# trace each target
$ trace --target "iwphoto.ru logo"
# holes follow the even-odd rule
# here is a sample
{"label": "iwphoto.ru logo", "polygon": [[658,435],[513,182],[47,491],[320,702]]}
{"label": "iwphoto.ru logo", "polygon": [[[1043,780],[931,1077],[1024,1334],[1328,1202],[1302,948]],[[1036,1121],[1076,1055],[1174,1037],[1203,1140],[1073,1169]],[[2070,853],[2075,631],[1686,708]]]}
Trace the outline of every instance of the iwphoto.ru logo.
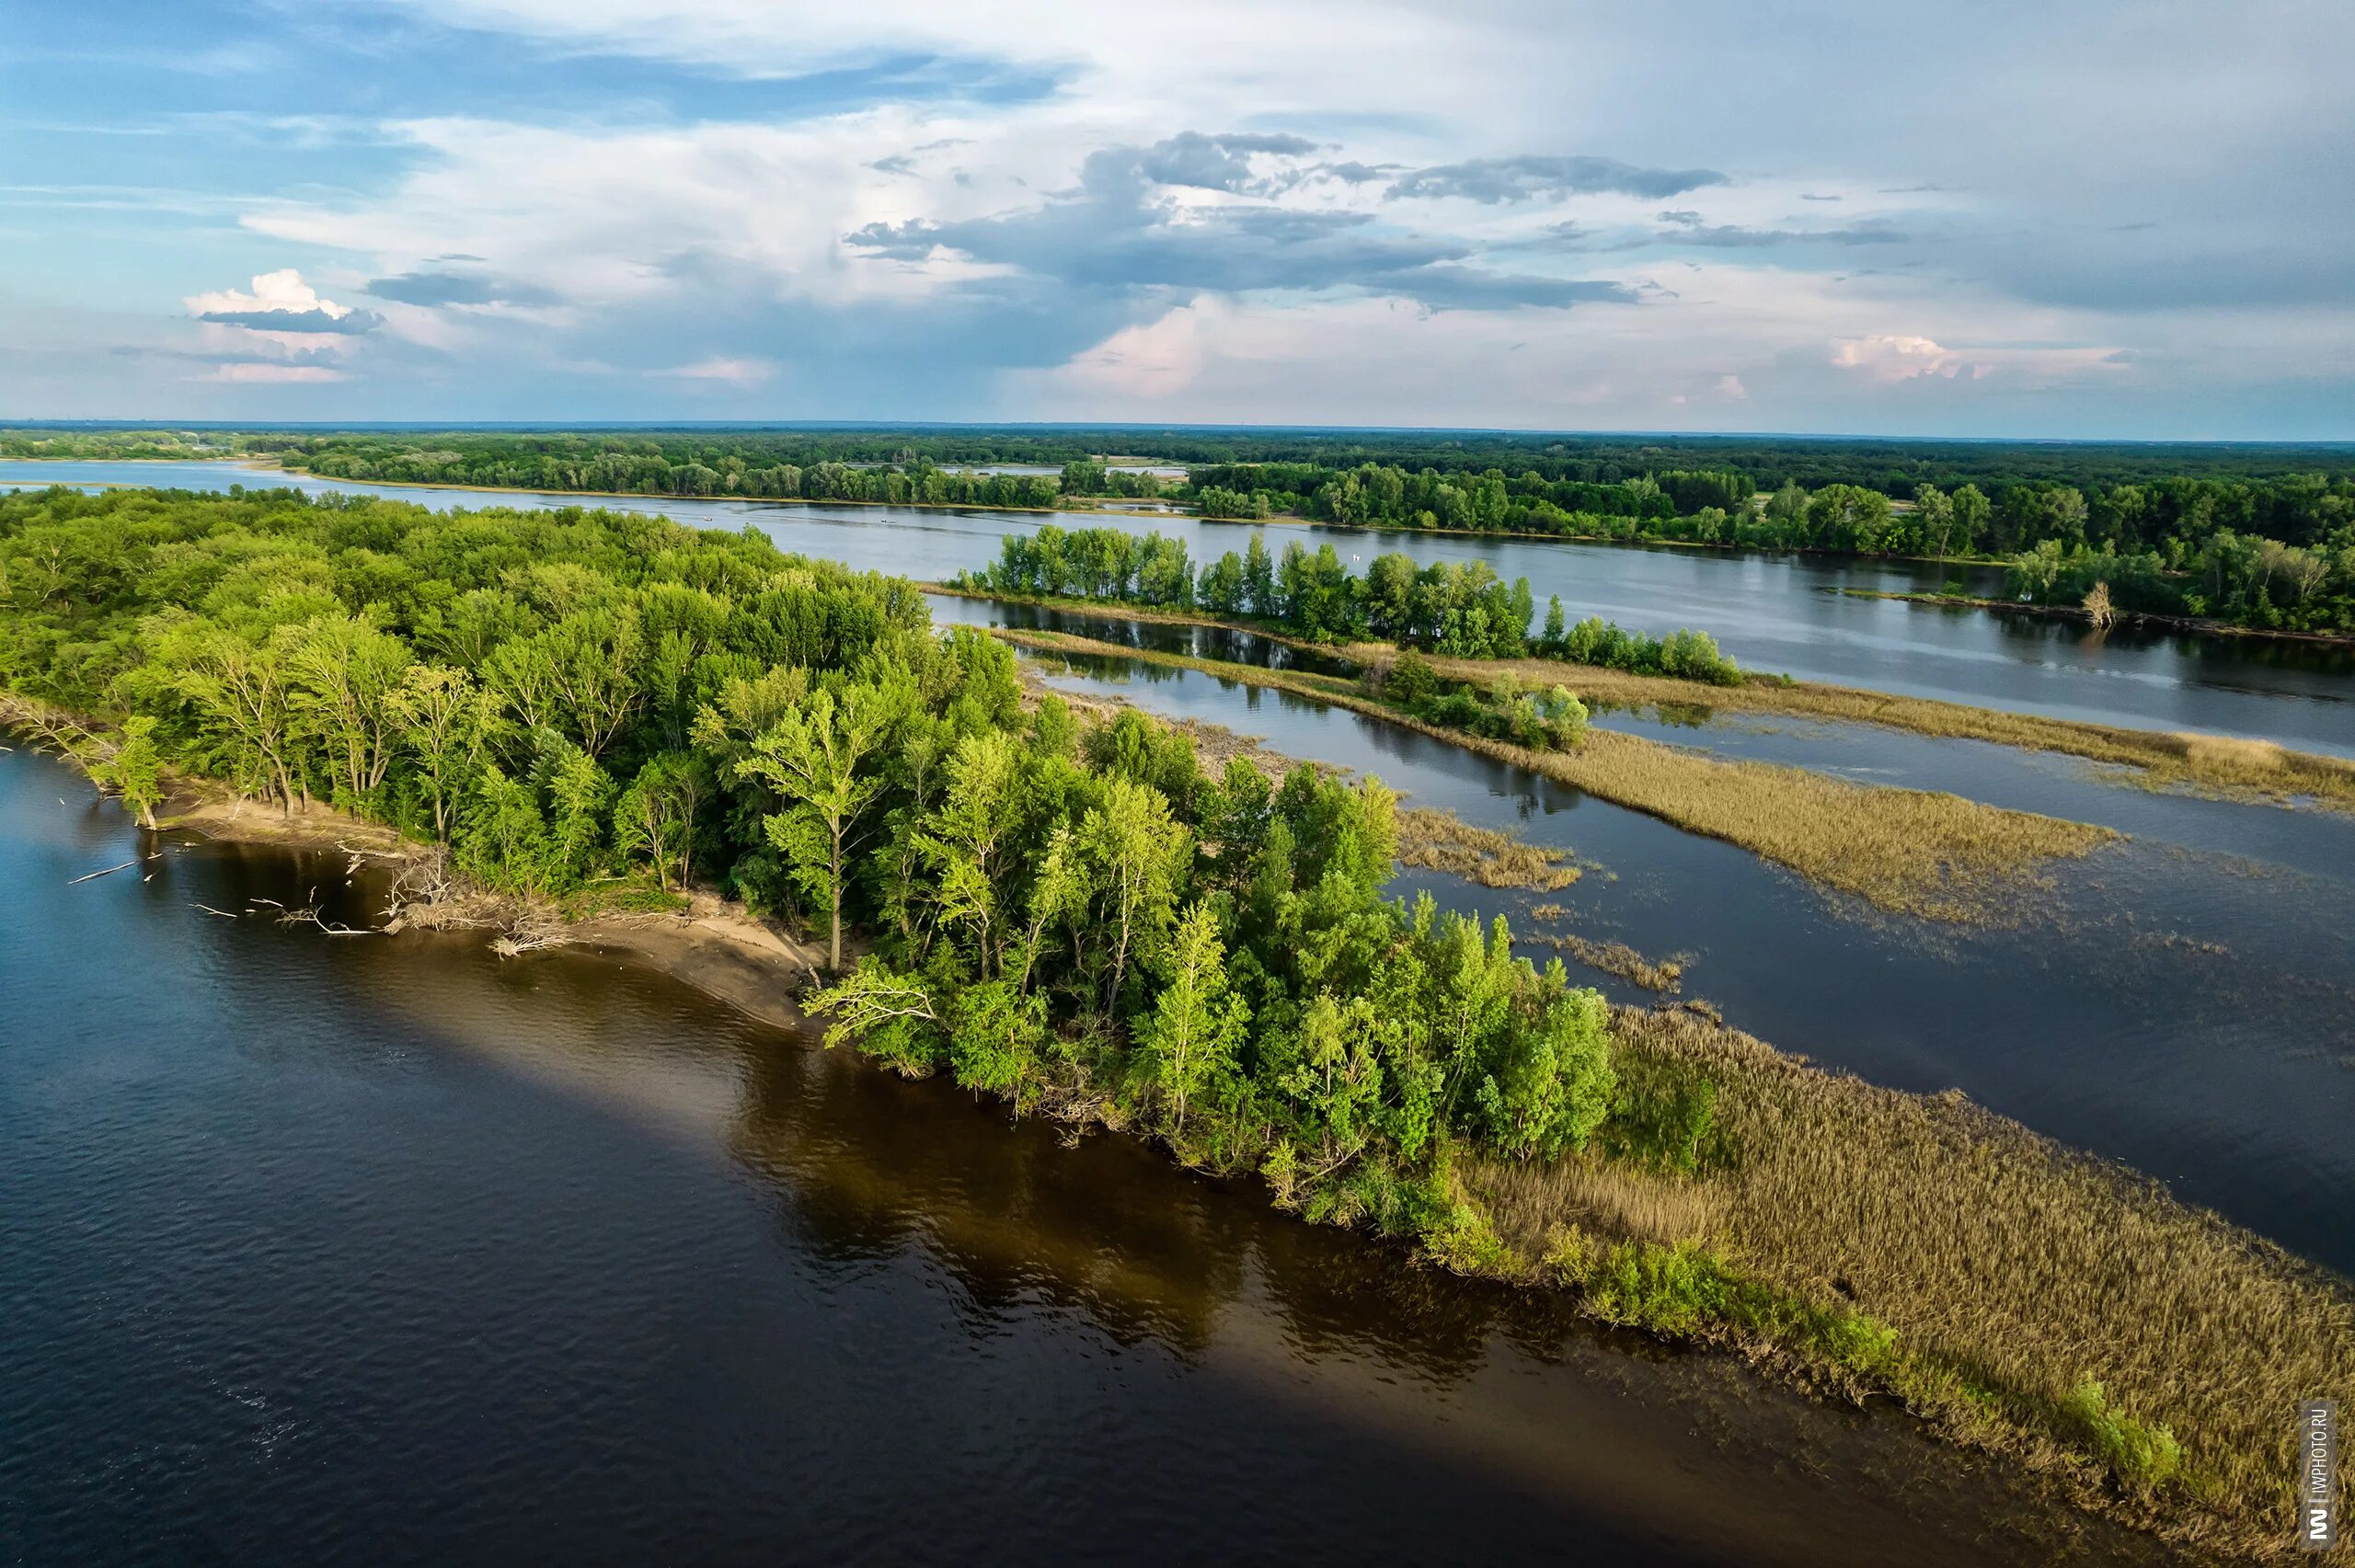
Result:
{"label": "iwphoto.ru logo", "polygon": [[2338,1516],[2336,1468],[2338,1404],[2331,1401],[2312,1401],[2302,1405],[2299,1419],[2300,1473],[2298,1492],[2299,1543],[2309,1551],[2327,1551],[2337,1544]]}

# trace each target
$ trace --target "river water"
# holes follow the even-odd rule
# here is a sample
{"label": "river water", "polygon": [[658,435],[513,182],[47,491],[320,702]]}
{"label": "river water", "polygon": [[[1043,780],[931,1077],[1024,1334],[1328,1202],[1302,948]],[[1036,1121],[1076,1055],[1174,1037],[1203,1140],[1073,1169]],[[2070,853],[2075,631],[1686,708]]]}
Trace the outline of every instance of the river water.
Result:
{"label": "river water", "polygon": [[[1366,716],[1134,660],[1054,661],[1056,681],[1267,738],[1278,750],[1379,774],[1411,798],[1570,851],[1602,867],[1563,893],[1531,897],[1433,882],[1444,902],[1509,913],[1524,939],[1557,931],[1691,960],[1683,989],[1775,1045],[1897,1087],[1929,1093],[1953,1087],[2039,1131],[2166,1179],[2177,1193],[2349,1273],[2355,1264],[2355,817],[2161,795],[2103,783],[2076,760],[1842,725],[1722,719],[1688,728],[1614,714],[1600,722],[1655,738],[2109,825],[2132,838],[2067,867],[2009,929],[1959,930],[1881,918],[1820,893],[1742,852]],[[1733,631],[1838,661],[1858,615],[1882,627],[1873,670],[1806,670],[2028,708],[2017,692],[2097,692],[2144,703],[2160,722],[2254,729],[2346,751],[2349,679],[2310,648],[2171,638],[2133,647],[2066,631],[1818,592],[1827,579],[1895,581],[1914,568],[1562,544],[1408,538],[1422,555],[1476,550],[1508,570],[1585,584],[1623,621],[1672,625],[1682,601],[1662,584],[1693,581],[1699,600],[1740,613],[1694,613],[1753,664],[1762,662]],[[689,521],[764,528],[789,549],[932,578],[991,559],[1004,532],[1037,526],[1038,515],[718,502],[644,502]],[[1304,657],[1250,635],[1063,615],[935,597],[936,619],[1051,625],[1138,646],[1280,664]],[[198,485],[316,483],[230,464],[0,464],[0,478]],[[433,505],[569,504],[566,498],[384,486],[381,492]],[[1178,520],[1197,553],[1231,547],[1248,529]],[[1653,1000],[1626,983],[1573,965],[1580,978],[1629,1001]],[[1566,924],[1535,919],[1537,903],[1561,906]],[[1345,552],[1365,550],[1366,535],[1335,534]]]}
{"label": "river water", "polygon": [[[1265,529],[1273,550],[1293,536],[1329,542],[1356,566],[1394,548],[1421,560],[1486,560],[1505,578],[1528,576],[1540,603],[1557,593],[1573,617],[1594,613],[1656,633],[1688,625],[1709,631],[1747,668],[1896,692],[2132,726],[2258,737],[2306,749],[2355,756],[2355,650],[2289,642],[2093,631],[2074,624],[1854,597],[1841,590],[1930,591],[1955,578],[1979,595],[2001,592],[2001,572],[1926,565],[1337,530]],[[0,461],[0,485],[287,486],[390,496],[436,507],[592,505],[655,511],[700,526],[758,527],[788,549],[867,567],[936,578],[994,560],[1003,536],[1048,522],[1084,527],[1088,517],[657,498],[608,498],[327,482],[228,463],[60,463]],[[1183,537],[1198,563],[1245,547],[1256,525],[1106,514],[1093,521]]]}
{"label": "river water", "polygon": [[[1542,1300],[1407,1266],[1375,1245],[1277,1216],[1256,1186],[1199,1181],[1121,1139],[1065,1140],[936,1083],[904,1083],[615,958],[573,951],[503,965],[467,937],[336,938],[276,922],[269,898],[364,921],[373,897],[336,859],[143,834],[62,765],[17,749],[0,761],[0,1562],[210,1563],[492,1562],[1543,1562],[1847,1565],[2150,1561],[2143,1545],[2070,1518],[1878,1413],[1828,1409],[1766,1387],[1722,1357],[1676,1355],[1571,1322]],[[69,887],[69,879],[137,857],[134,868]]]}

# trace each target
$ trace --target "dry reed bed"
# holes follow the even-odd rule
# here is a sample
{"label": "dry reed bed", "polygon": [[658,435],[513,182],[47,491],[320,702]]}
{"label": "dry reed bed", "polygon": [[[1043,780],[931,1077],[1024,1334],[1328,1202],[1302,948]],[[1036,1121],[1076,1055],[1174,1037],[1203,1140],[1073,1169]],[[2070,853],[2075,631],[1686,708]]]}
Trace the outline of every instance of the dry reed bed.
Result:
{"label": "dry reed bed", "polygon": [[1541,751],[1428,724],[1339,679],[1126,647],[1072,635],[996,628],[993,634],[1017,646],[1043,651],[1143,660],[1300,694],[1368,714],[1580,788],[1592,795],[1658,817],[1684,830],[1738,844],[1825,887],[1849,893],[1893,913],[1957,922],[2009,923],[2021,917],[2023,896],[2044,887],[2043,866],[2083,856],[2120,836],[2109,829],[1986,806],[1957,795],[1866,784],[1776,763],[1729,759],[1595,728],[1576,751]]}
{"label": "dry reed bed", "polygon": [[1689,956],[1654,961],[1626,943],[1615,941],[1599,942],[1573,933],[1541,933],[1516,937],[1522,945],[1540,944],[1553,947],[1593,969],[1621,978],[1645,989],[1665,994],[1679,992]]}
{"label": "dry reed bed", "polygon": [[[2281,801],[2303,797],[2334,809],[2355,811],[2355,761],[2292,750],[2269,741],[2143,729],[2062,719],[1822,683],[1753,680],[1733,688],[1550,659],[1475,660],[1428,655],[1435,670],[1448,679],[1486,684],[1508,670],[1527,685],[1569,684],[1592,704],[1626,708],[1696,708],[1864,724],[1940,738],[1960,738],[2073,756],[2132,770],[2120,781],[2159,789],[2187,787],[2231,798]],[[1316,652],[1335,652],[1256,623],[1140,606],[980,593],[922,583],[928,589],[975,599],[1031,603],[1105,619],[1231,627]],[[1377,666],[1396,658],[1399,650],[1389,643],[1365,643],[1338,650],[1345,658]]]}
{"label": "dry reed bed", "polygon": [[1451,813],[1430,808],[1409,807],[1397,811],[1396,860],[1405,865],[1447,873],[1492,888],[1527,888],[1554,892],[1579,880],[1581,871],[1563,851],[1533,845],[1511,834],[1470,826]]}
{"label": "dry reed bed", "polygon": [[[2091,724],[1826,684],[1754,681],[1733,688],[1544,659],[1476,660],[1433,658],[1433,669],[1446,679],[1486,682],[1509,670],[1526,683],[1568,683],[1591,704],[1627,708],[1692,707],[1864,724],[1943,738],[1962,738],[2062,754],[2137,770],[2133,782],[2155,787],[2190,787],[2229,796],[2279,800],[2303,796],[2338,810],[2355,811],[2355,761],[2289,750],[2272,742]],[[1366,645],[1350,651],[1359,659],[1396,656],[1386,645]]]}
{"label": "dry reed bed", "polygon": [[[1529,1258],[1571,1223],[1665,1243],[1715,1242],[1742,1272],[1822,1306],[1846,1304],[1897,1329],[1900,1349],[1928,1363],[1913,1402],[1957,1434],[2071,1470],[2048,1442],[2050,1413],[2085,1378],[2103,1384],[2112,1409],[2171,1429],[2183,1447],[2183,1482],[2140,1503],[2147,1525],[2240,1556],[2287,1553],[2295,1448],[2290,1418],[2301,1400],[2333,1396],[2355,1409],[2355,1299],[2346,1281],[2168,1194],[2156,1183],[2043,1139],[1954,1094],[1916,1096],[1817,1070],[1748,1036],[1675,1011],[1617,1010],[1614,1048],[1629,1067],[1717,1084],[1716,1121],[1734,1152],[1723,1166],[1687,1179],[1572,1157],[1555,1168],[1486,1166],[1471,1174],[1500,1236]],[[1956,1376],[2000,1394],[1994,1407],[1936,1391]]]}

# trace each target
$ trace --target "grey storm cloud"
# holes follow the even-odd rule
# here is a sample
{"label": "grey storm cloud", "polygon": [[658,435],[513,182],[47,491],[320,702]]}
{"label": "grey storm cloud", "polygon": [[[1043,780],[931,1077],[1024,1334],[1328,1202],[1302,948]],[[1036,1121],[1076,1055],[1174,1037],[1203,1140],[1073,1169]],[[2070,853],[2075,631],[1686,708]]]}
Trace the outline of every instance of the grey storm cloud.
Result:
{"label": "grey storm cloud", "polygon": [[383,315],[365,310],[352,310],[338,317],[318,307],[304,311],[272,310],[204,312],[196,318],[201,321],[266,331],[343,335],[360,335],[373,331],[383,324]]}
{"label": "grey storm cloud", "polygon": [[1368,214],[1257,208],[1220,209],[1178,223],[1159,210],[1083,199],[1005,217],[936,223],[872,224],[845,237],[848,244],[879,257],[919,260],[938,248],[1097,290],[1202,289],[1226,292],[1353,288],[1409,298],[1433,309],[1499,309],[1523,305],[1559,307],[1588,301],[1632,302],[1634,293],[1620,285],[1495,272],[1462,265],[1472,252],[1459,243],[1382,232]]}
{"label": "grey storm cloud", "polygon": [[1714,170],[1646,168],[1606,157],[1527,155],[1430,166],[1396,178],[1385,194],[1387,200],[1459,198],[1492,204],[1586,194],[1618,193],[1657,200],[1705,187],[1729,184],[1728,176]]}
{"label": "grey storm cloud", "polygon": [[1252,161],[1260,156],[1300,157],[1318,150],[1316,143],[1291,134],[1225,133],[1212,134],[1188,131],[1147,146],[1112,146],[1090,154],[1082,166],[1082,185],[1086,190],[1109,194],[1144,183],[1238,193],[1264,188],[1267,182],[1257,173]]}
{"label": "grey storm cloud", "polygon": [[370,280],[364,292],[379,298],[412,305],[433,308],[455,305],[511,304],[542,304],[555,303],[557,297],[548,291],[533,285],[484,274],[465,272],[410,272]]}
{"label": "grey storm cloud", "polygon": [[1784,228],[1764,229],[1730,225],[1709,225],[1682,221],[1692,215],[1664,213],[1660,216],[1677,223],[1675,229],[1662,232],[1661,239],[1677,244],[1723,248],[1756,248],[1793,244],[1821,244],[1848,246],[1908,243],[1913,236],[1881,221],[1871,220],[1840,228],[1805,230]]}

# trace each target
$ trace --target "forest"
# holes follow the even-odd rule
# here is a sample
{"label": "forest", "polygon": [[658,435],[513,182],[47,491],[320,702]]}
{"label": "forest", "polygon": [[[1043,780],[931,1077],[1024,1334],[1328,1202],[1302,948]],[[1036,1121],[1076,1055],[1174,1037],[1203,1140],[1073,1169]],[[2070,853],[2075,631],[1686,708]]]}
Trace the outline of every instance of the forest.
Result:
{"label": "forest", "polygon": [[1685,629],[1659,639],[1592,617],[1568,625],[1558,596],[1551,597],[1543,627],[1533,635],[1534,598],[1525,577],[1506,585],[1485,562],[1437,562],[1420,567],[1401,552],[1378,555],[1361,574],[1351,574],[1329,543],[1311,551],[1299,539],[1287,542],[1280,558],[1269,554],[1263,534],[1254,533],[1245,552],[1229,551],[1195,572],[1183,540],[1110,528],[1066,530],[1049,524],[1029,535],[1009,534],[1002,542],[1000,558],[978,573],[959,574],[953,586],[989,595],[1132,604],[1256,624],[1306,641],[1345,644],[1376,639],[1457,658],[1506,659],[1535,657],[1726,685],[1740,685],[1743,673],[1706,632]]}
{"label": "forest", "polygon": [[2355,473],[2355,448],[2343,443],[2166,442],[1926,440],[1885,438],[1123,425],[755,425],[323,429],[219,426],[143,428],[92,423],[0,428],[0,457],[103,457],[213,454],[224,450],[299,458],[335,452],[372,462],[435,452],[466,468],[545,454],[563,457],[613,451],[714,467],[732,454],[748,467],[833,462],[909,465],[921,457],[941,465],[1023,464],[1051,468],[1117,453],[1189,466],[1277,464],[1345,472],[1367,464],[1446,474],[1519,473],[1601,485],[1676,471],[1716,471],[1741,476],[1755,492],[1851,483],[1901,499],[1925,482],[1949,490],[1969,483],[1993,496],[2018,485],[2066,485],[2088,491],[2174,479],[2269,480],[2306,475],[2342,480]]}
{"label": "forest", "polygon": [[[481,486],[540,490],[1049,509],[1162,499],[1215,519],[1292,517],[1344,525],[2004,563],[2014,600],[2074,606],[2101,586],[2115,611],[2214,620],[2257,631],[2355,633],[2355,456],[2339,448],[1781,441],[1690,438],[1642,446],[1606,438],[1486,437],[1473,433],[1354,432],[1370,455],[1351,465],[1327,459],[1327,437],[1276,431],[1154,431],[1141,429],[861,430],[829,428],[793,430],[341,432],[0,430],[0,457],[254,456],[332,480]],[[1106,443],[1190,464],[1183,483],[1103,461]],[[943,464],[1012,463],[1054,471],[982,474]]]}
{"label": "forest", "polygon": [[[1210,777],[1185,737],[1134,714],[1084,725],[1052,694],[1028,704],[1011,650],[970,627],[936,635],[910,583],[783,555],[761,534],[693,531],[649,517],[579,509],[441,513],[380,498],[53,490],[0,498],[0,687],[86,723],[56,726],[127,807],[151,817],[178,772],[289,807],[319,800],[439,846],[478,884],[587,911],[671,907],[692,881],[719,885],[823,941],[828,981],[806,1003],[866,1051],[909,1072],[946,1071],[973,1090],[1143,1128],[1212,1169],[1258,1172],[1308,1213],[1417,1235],[1457,1224],[1449,1152],[1545,1160],[1585,1144],[1618,1104],[1603,1000],[1514,954],[1507,928],[1386,898],[1396,829],[1391,792],[1301,769],[1277,781],[1241,759]],[[1646,1138],[1638,1104],[1622,1136]]]}

